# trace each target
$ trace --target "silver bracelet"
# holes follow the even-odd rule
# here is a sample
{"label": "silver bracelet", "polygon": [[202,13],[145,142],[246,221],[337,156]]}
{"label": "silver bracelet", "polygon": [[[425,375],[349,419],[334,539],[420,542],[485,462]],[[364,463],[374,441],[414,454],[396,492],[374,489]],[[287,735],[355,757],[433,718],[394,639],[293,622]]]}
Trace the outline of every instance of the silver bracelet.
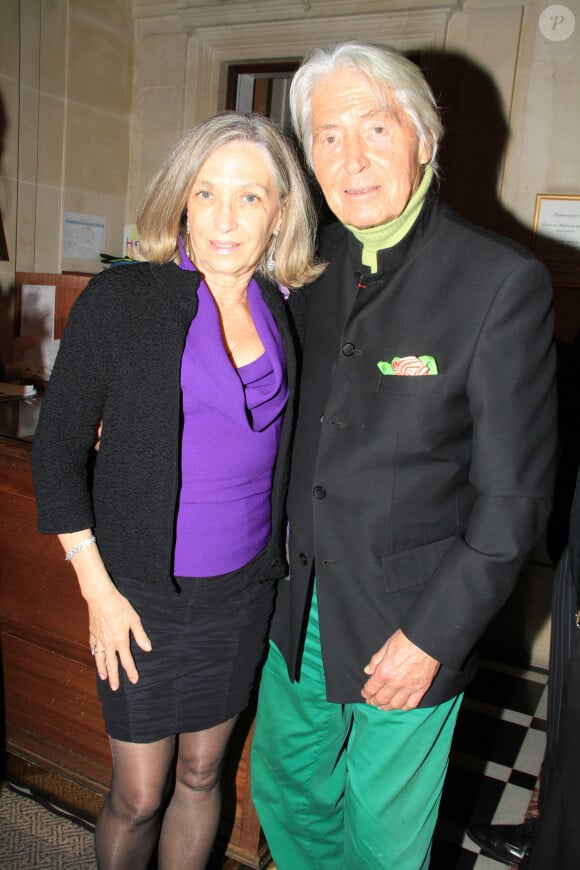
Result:
{"label": "silver bracelet", "polygon": [[69,561],[77,554],[83,550],[87,547],[96,542],[96,538],[93,534],[91,536],[83,540],[78,544],[70,550],[65,553],[65,561]]}

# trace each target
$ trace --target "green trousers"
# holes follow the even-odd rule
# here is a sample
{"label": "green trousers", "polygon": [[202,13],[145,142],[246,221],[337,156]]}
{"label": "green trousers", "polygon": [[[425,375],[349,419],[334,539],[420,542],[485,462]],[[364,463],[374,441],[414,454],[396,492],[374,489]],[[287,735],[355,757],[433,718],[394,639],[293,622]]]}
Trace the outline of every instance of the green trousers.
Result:
{"label": "green trousers", "polygon": [[290,683],[284,659],[275,645],[271,644],[261,683],[251,762],[252,797],[278,870],[427,870],[434,831],[453,732],[462,695],[435,707],[405,711],[382,711],[364,703],[343,705],[327,702],[321,656],[316,599],[314,595],[299,682]]}

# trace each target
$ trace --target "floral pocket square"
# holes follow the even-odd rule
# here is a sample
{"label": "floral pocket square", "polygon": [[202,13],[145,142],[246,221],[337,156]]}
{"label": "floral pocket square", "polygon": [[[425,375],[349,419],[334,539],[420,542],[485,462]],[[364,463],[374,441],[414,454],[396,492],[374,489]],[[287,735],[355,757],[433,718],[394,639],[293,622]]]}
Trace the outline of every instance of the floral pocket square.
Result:
{"label": "floral pocket square", "polygon": [[380,361],[376,364],[383,375],[412,376],[437,375],[438,371],[437,365],[433,356],[427,355],[418,356],[394,357],[391,363],[384,361]]}

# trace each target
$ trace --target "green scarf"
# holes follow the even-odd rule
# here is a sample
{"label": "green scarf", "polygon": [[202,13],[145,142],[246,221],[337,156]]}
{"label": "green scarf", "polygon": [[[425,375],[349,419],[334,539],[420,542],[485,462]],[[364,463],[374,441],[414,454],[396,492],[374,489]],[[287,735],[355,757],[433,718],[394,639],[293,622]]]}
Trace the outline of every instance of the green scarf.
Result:
{"label": "green scarf", "polygon": [[399,217],[383,225],[366,229],[358,229],[349,225],[347,228],[363,246],[362,257],[362,263],[370,268],[372,272],[377,272],[377,255],[378,251],[394,246],[408,233],[414,224],[420,212],[433,177],[433,171],[430,165],[427,165],[420,185],[411,198],[404,210]]}

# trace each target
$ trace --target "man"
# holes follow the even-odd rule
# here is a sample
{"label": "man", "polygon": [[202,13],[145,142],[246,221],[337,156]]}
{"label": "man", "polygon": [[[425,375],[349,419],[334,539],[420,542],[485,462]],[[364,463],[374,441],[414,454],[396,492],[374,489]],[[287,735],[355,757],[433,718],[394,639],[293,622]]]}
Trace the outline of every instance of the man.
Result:
{"label": "man", "polygon": [[[554,734],[542,770],[542,792],[545,771],[548,766],[550,774],[541,807],[539,827],[531,845],[529,870],[545,870],[552,867],[561,870],[576,870],[580,851],[580,827],[578,823],[580,809],[580,671],[580,475],[577,480],[576,489],[571,515],[568,547],[557,569],[554,593],[554,618],[561,621],[560,627],[556,621],[556,643],[551,642],[550,681],[555,677],[555,688],[550,685],[549,694],[548,727]],[[566,605],[559,614],[556,598],[557,592]],[[574,612],[574,627],[570,626],[570,618]]]}
{"label": "man", "polygon": [[441,127],[433,97],[418,68],[395,51],[350,42],[311,54],[293,79],[291,103],[295,127],[330,208],[339,220],[321,235],[321,257],[330,263],[324,276],[307,291],[307,321],[300,400],[289,495],[291,579],[280,583],[269,656],[263,676],[253,749],[252,794],[278,870],[416,870],[426,868],[461,692],[477,668],[473,649],[491,618],[506,600],[528,551],[543,531],[550,509],[555,431],[554,362],[552,352],[551,288],[546,271],[524,248],[471,226],[437,200],[434,179]]}
{"label": "man", "polygon": [[[580,476],[578,476],[569,524],[569,540],[556,568],[552,601],[552,619],[550,649],[546,749],[542,765],[538,804],[541,817],[532,817],[519,824],[473,824],[466,832],[482,849],[485,854],[505,864],[544,870],[550,865],[562,870],[577,868],[580,843],[578,816],[580,808],[580,778],[578,762],[578,708],[580,698],[573,696],[578,689],[578,672],[574,670],[574,653],[579,656],[580,580]],[[567,743],[567,734],[572,729],[571,742]]]}
{"label": "man", "polygon": [[[571,850],[570,833],[578,841],[578,804],[580,797],[580,787],[575,786],[575,803],[568,801],[563,805],[573,814],[573,823],[565,827],[565,818],[562,812],[558,762],[567,761],[562,755],[560,739],[565,711],[563,707],[565,680],[570,659],[578,643],[579,632],[577,620],[578,604],[573,568],[580,561],[578,551],[574,557],[566,548],[556,569],[552,602],[552,629],[550,649],[549,692],[546,749],[542,765],[538,804],[541,817],[532,817],[519,824],[474,824],[468,827],[467,833],[482,849],[483,853],[504,864],[530,869],[532,865],[540,870],[547,870],[552,866],[562,870],[577,867],[580,842],[574,842],[575,850]],[[543,831],[544,849],[552,849],[552,864],[542,860],[536,849],[539,833],[544,827],[543,818],[550,818],[551,831]],[[570,848],[569,864],[565,864],[564,855],[557,856],[557,849]],[[578,766],[566,764],[573,776],[578,778]],[[580,488],[578,490],[576,514],[580,509]],[[551,813],[546,813],[546,807],[555,805]],[[577,547],[579,525],[575,534],[575,542]],[[563,830],[569,836],[563,837]],[[580,515],[575,518],[580,522]]]}

